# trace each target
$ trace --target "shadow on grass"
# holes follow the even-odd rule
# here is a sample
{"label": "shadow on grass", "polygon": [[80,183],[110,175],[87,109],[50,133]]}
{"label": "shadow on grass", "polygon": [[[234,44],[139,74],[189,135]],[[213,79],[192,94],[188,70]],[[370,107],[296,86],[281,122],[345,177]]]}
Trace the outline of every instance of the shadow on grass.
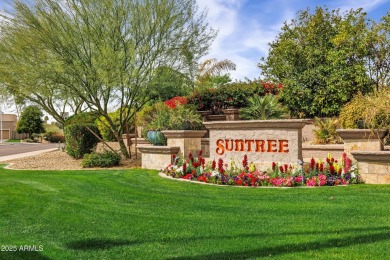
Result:
{"label": "shadow on grass", "polygon": [[[344,229],[329,231],[320,231],[284,232],[275,234],[265,233],[238,234],[236,235],[215,235],[207,236],[185,237],[179,237],[151,240],[117,240],[97,238],[75,241],[68,243],[66,247],[73,250],[98,250],[109,249],[114,247],[136,245],[159,242],[163,241],[167,243],[171,241],[177,243],[181,241],[210,240],[245,238],[259,238],[281,236],[285,237],[292,236],[299,236],[316,235],[320,238],[328,234],[358,233],[347,237],[292,244],[285,244],[281,246],[270,246],[264,245],[257,249],[239,252],[223,253],[213,253],[205,255],[195,256],[183,256],[171,258],[172,259],[212,259],[239,258],[262,257],[275,256],[289,253],[300,252],[337,247],[346,247],[358,244],[366,244],[390,239],[390,228],[386,226],[381,227]],[[358,235],[364,232],[380,232],[378,233]]]}
{"label": "shadow on grass", "polygon": [[30,251],[17,251],[13,252],[7,251],[9,252],[0,252],[0,259],[17,260],[49,260],[52,259],[42,255],[41,254],[40,252]]}
{"label": "shadow on grass", "polygon": [[297,252],[301,252],[318,250],[330,248],[334,248],[347,247],[352,245],[367,244],[376,242],[381,241],[385,241],[390,239],[390,233],[388,232],[379,233],[366,235],[355,236],[311,242],[307,242],[298,244],[287,244],[280,246],[275,246],[267,247],[266,245],[258,248],[246,251],[236,252],[232,252],[214,253],[196,256],[184,256],[169,258],[170,259],[243,259],[257,257],[274,257],[280,255],[293,253]]}
{"label": "shadow on grass", "polygon": [[121,240],[103,239],[99,239],[95,238],[97,239],[91,239],[75,241],[71,242],[66,245],[68,249],[79,250],[96,250],[109,249],[114,247],[123,246],[128,246],[134,244],[134,242],[129,240]]}

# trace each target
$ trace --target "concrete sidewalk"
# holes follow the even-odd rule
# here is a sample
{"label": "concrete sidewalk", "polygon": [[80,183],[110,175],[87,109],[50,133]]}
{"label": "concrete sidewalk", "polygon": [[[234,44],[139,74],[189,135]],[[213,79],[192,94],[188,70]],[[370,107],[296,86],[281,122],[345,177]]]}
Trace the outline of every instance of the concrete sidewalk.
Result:
{"label": "concrete sidewalk", "polygon": [[58,148],[49,148],[51,149],[40,150],[31,152],[16,154],[11,155],[3,156],[0,157],[0,162],[8,161],[9,160],[18,159],[26,157],[38,155],[44,153],[58,150]]}

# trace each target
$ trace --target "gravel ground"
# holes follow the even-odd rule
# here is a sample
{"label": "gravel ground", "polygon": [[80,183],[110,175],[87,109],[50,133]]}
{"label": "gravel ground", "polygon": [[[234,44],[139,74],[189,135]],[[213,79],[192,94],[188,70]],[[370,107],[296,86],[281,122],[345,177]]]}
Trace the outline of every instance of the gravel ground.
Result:
{"label": "gravel ground", "polygon": [[[2,162],[8,164],[12,164],[7,168],[14,169],[20,169],[43,170],[78,170],[83,169],[81,166],[81,160],[76,160],[64,152],[60,151],[54,151],[50,152],[44,153],[38,155]],[[109,168],[110,169],[126,169],[130,168],[141,167],[141,161],[139,156],[137,160],[133,159],[125,160],[121,160],[120,166]]]}

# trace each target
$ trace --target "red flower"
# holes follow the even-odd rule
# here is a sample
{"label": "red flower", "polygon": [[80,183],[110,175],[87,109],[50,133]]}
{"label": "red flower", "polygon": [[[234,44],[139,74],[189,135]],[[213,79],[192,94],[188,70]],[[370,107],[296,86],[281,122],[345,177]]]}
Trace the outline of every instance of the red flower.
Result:
{"label": "red flower", "polygon": [[186,98],[179,96],[177,96],[169,100],[165,101],[166,102],[164,104],[168,107],[173,109],[176,108],[177,105],[184,105],[188,102]]}
{"label": "red flower", "polygon": [[216,166],[216,163],[215,158],[212,163],[212,170],[215,170]]}
{"label": "red flower", "polygon": [[183,165],[183,172],[185,175],[187,167],[186,161]]}
{"label": "red flower", "polygon": [[315,165],[315,160],[312,156],[311,163],[311,169],[314,169]]}
{"label": "red flower", "polygon": [[279,170],[282,174],[284,171],[283,166],[279,166]]}
{"label": "red flower", "polygon": [[275,169],[277,165],[275,162],[272,162],[272,170],[276,170]]}
{"label": "red flower", "polygon": [[218,169],[219,173],[223,174],[225,172],[223,168],[223,159],[220,158],[218,161]]}
{"label": "red flower", "polygon": [[242,162],[243,169],[244,167],[246,169],[248,167],[248,163],[247,156],[245,153],[244,158]]}
{"label": "red flower", "polygon": [[284,172],[287,173],[288,169],[288,165],[286,164],[284,164]]}
{"label": "red flower", "polygon": [[330,165],[329,168],[330,173],[333,174],[334,174],[335,170],[334,166],[332,165]]}

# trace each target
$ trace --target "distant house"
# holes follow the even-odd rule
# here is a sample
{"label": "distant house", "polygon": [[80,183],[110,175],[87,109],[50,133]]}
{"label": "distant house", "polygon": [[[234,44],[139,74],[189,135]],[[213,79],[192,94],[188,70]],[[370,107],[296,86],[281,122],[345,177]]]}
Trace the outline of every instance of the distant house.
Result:
{"label": "distant house", "polygon": [[2,114],[2,134],[3,139],[19,139],[23,137],[17,133],[16,130],[17,120],[17,116],[13,114]]}

